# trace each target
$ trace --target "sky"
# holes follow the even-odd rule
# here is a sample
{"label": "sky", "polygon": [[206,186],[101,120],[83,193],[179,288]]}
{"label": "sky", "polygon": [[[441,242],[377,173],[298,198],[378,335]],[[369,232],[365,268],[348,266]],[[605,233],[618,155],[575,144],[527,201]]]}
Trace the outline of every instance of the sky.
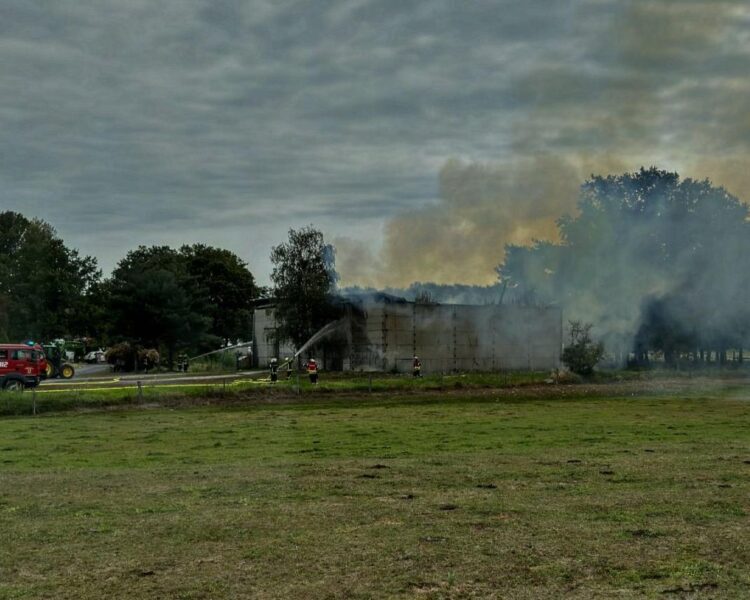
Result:
{"label": "sky", "polygon": [[516,0],[345,0],[3,0],[0,4],[0,210],[15,210],[50,222],[70,246],[97,257],[106,275],[126,252],[140,244],[205,243],[228,248],[245,259],[261,284],[269,283],[271,246],[285,240],[287,229],[313,224],[335,245],[343,285],[404,286],[414,280],[479,284],[493,283],[506,244],[554,238],[556,218],[575,209],[577,187],[590,174],[618,173],[653,164],[699,180],[708,177],[745,201],[750,199],[750,5],[744,0]]}

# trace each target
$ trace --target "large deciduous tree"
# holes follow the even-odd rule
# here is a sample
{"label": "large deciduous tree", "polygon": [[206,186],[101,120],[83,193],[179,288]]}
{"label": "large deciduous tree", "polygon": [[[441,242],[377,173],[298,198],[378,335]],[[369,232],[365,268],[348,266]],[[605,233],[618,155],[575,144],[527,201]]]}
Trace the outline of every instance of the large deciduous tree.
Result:
{"label": "large deciduous tree", "polygon": [[37,219],[29,219],[18,213],[7,211],[0,213],[0,272],[0,338],[6,341],[18,341],[25,338],[44,340],[65,336],[86,335],[89,329],[87,318],[92,305],[91,293],[101,275],[94,258],[80,255],[77,250],[68,248],[49,224]]}
{"label": "large deciduous tree", "polygon": [[194,291],[204,294],[209,318],[211,319],[210,332],[227,343],[252,339],[252,302],[258,292],[253,275],[248,269],[246,263],[230,251],[200,244],[189,246],[183,246],[179,253],[185,258],[188,272],[195,282]]}
{"label": "large deciduous tree", "polygon": [[298,349],[319,329],[335,317],[335,310],[331,302],[338,277],[335,271],[335,253],[332,246],[326,244],[322,233],[311,226],[296,230],[290,228],[288,241],[272,248],[271,259],[273,270],[271,276],[277,303],[277,316],[279,323],[277,334],[280,339],[291,341]]}
{"label": "large deciduous tree", "polygon": [[113,337],[147,347],[165,348],[168,362],[172,365],[176,350],[196,348],[211,343],[209,332],[210,320],[203,295],[196,292],[197,281],[190,275],[185,257],[168,246],[140,247],[126,255],[119,263],[109,283],[109,304],[112,315]]}
{"label": "large deciduous tree", "polygon": [[112,318],[111,329],[113,338],[125,340],[137,346],[163,348],[171,365],[177,350],[194,351],[207,349],[251,336],[251,305],[257,290],[253,277],[242,260],[229,251],[200,244],[176,250],[167,246],[139,247],[121,260],[107,284],[108,304]]}

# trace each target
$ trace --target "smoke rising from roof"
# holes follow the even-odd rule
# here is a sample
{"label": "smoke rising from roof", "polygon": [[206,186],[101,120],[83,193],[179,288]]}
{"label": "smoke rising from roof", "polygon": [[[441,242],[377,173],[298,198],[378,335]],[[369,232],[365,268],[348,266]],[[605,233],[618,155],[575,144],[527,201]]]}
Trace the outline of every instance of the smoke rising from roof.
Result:
{"label": "smoke rising from roof", "polygon": [[561,207],[571,209],[575,203],[577,174],[566,162],[550,157],[516,161],[511,169],[486,164],[466,163],[456,160],[449,161],[440,171],[440,199],[436,203],[404,213],[386,223],[384,246],[381,254],[374,259],[361,247],[340,239],[336,243],[342,261],[338,265],[345,277],[360,264],[370,264],[366,285],[404,287],[415,281],[431,280],[440,283],[464,282],[489,285],[496,277],[493,269],[498,260],[498,249],[504,243],[524,243],[534,236],[555,237],[554,221]]}
{"label": "smoke rising from roof", "polygon": [[585,177],[586,167],[582,164],[551,155],[517,159],[509,164],[470,163],[457,160],[449,160],[440,171],[440,197],[436,202],[404,213],[388,221],[384,229],[384,245],[379,253],[373,252],[364,244],[345,237],[335,238],[338,268],[345,282],[375,287],[404,288],[417,281],[430,281],[441,284],[460,283],[487,285],[496,281],[495,266],[501,261],[505,244],[526,244],[535,239],[557,240],[556,220],[563,214],[574,210],[578,194],[579,182]]}

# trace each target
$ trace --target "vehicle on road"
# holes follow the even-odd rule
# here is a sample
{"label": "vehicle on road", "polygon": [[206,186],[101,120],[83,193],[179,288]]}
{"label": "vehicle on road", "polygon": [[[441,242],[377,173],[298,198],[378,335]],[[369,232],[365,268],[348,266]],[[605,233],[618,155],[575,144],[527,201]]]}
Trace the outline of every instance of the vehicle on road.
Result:
{"label": "vehicle on road", "polygon": [[0,344],[0,389],[11,391],[21,391],[26,388],[36,387],[44,376],[47,366],[45,355],[41,347],[37,345],[21,344]]}
{"label": "vehicle on road", "polygon": [[66,361],[67,357],[64,348],[57,344],[44,344],[43,349],[46,360],[46,365],[45,376],[49,379],[55,378],[70,379],[74,376],[75,372],[74,365]]}
{"label": "vehicle on road", "polygon": [[106,354],[103,350],[99,349],[100,350],[91,351],[86,354],[83,359],[85,363],[90,364],[102,364],[106,363]]}

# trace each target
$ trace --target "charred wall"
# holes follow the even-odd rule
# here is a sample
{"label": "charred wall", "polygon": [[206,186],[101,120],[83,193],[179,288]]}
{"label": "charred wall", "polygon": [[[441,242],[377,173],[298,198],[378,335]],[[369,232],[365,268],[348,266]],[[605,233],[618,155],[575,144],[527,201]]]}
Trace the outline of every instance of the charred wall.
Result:
{"label": "charred wall", "polygon": [[409,371],[414,353],[420,357],[425,372],[520,370],[545,370],[559,367],[562,341],[562,317],[560,309],[516,306],[425,305],[410,303],[392,303],[367,307],[363,317],[367,341],[363,344],[358,338],[353,337],[351,368],[376,368],[388,371]]}

